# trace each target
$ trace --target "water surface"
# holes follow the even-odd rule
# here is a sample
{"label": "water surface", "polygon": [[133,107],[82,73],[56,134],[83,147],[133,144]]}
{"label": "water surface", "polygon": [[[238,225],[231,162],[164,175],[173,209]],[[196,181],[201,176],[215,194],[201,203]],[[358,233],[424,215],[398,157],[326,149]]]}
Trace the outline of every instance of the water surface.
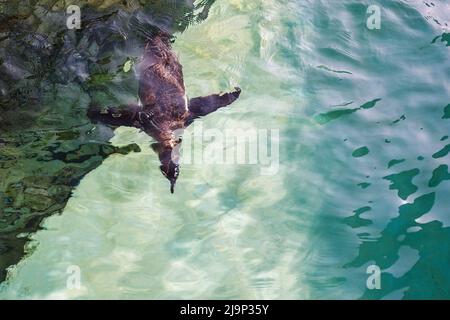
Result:
{"label": "water surface", "polygon": [[[382,21],[380,30],[369,30],[366,25],[368,1],[264,1],[218,0],[212,5],[207,19],[176,34],[174,48],[183,64],[187,91],[191,97],[240,86],[244,93],[231,108],[217,112],[201,121],[204,128],[241,128],[278,129],[280,133],[280,168],[275,176],[262,176],[257,165],[188,165],[183,167],[175,195],[170,194],[146,135],[132,128],[119,128],[110,142],[116,146],[138,144],[142,152],[111,155],[98,167],[83,178],[72,194],[62,214],[48,217],[27,247],[28,256],[9,270],[8,280],[1,287],[2,298],[36,298],[267,299],[375,299],[450,298],[450,265],[449,166],[450,64],[448,41],[450,6],[444,1],[379,1]],[[380,291],[366,289],[367,268],[375,264],[382,270]],[[81,269],[81,289],[67,288],[67,268],[74,265]]]}

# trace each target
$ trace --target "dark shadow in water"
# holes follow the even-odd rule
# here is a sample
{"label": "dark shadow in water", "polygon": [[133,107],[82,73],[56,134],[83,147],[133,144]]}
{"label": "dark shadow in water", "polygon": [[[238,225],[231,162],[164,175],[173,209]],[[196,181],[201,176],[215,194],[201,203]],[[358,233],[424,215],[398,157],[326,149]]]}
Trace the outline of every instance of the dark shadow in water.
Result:
{"label": "dark shadow in water", "polygon": [[433,39],[432,44],[436,43],[439,39],[442,42],[446,43],[447,48],[449,45],[450,47],[450,33],[443,33],[442,35],[438,36]]}
{"label": "dark shadow in water", "polygon": [[450,151],[450,144],[448,144],[445,146],[440,150],[432,155],[432,157],[436,159],[441,158],[447,156]]}
{"label": "dark shadow in water", "polygon": [[[448,156],[450,149],[450,145],[445,145],[439,151],[431,152],[432,156],[426,158],[438,159],[445,163],[438,164],[431,170],[412,168],[382,177],[391,182],[389,189],[397,191],[397,195],[403,202],[408,199],[408,203],[401,205],[398,209],[398,216],[394,213],[383,229],[377,229],[379,218],[372,221],[369,217],[377,214],[371,206],[364,206],[353,211],[353,215],[342,219],[341,222],[354,230],[360,241],[356,256],[343,266],[359,274],[363,273],[367,277],[365,268],[370,265],[377,265],[381,270],[381,290],[366,288],[360,298],[365,299],[395,298],[412,299],[450,299],[450,275],[448,268],[450,261],[450,227],[446,226],[439,219],[441,214],[446,212],[439,212],[446,190],[444,185],[450,178],[448,166],[442,158]],[[410,260],[401,254],[404,248],[409,248],[413,256],[417,253],[417,260]],[[387,162],[387,167],[391,168],[402,163],[406,163],[406,159],[394,159]],[[450,119],[450,107],[446,105],[442,119]],[[367,151],[360,148],[355,150],[353,156],[365,155]],[[354,279],[346,278],[344,282],[351,287]],[[369,183],[358,184],[363,190],[369,187]],[[365,283],[357,282],[358,290],[365,287]],[[418,156],[417,160],[424,161],[426,157]],[[425,179],[420,179],[423,174],[430,175]],[[445,135],[439,141],[444,141],[449,138]],[[335,119],[340,118],[332,116],[326,119]],[[329,281],[334,285],[331,275]],[[345,121],[349,119],[343,118],[339,121]],[[427,219],[419,219],[426,215]],[[435,159],[431,164],[435,166]]]}
{"label": "dark shadow in water", "polygon": [[[414,221],[431,210],[435,201],[435,192],[419,196],[411,203],[400,206],[399,211],[399,216],[391,220],[378,238],[363,242],[360,246],[358,257],[346,266],[349,267],[361,267],[371,260],[383,270],[390,267],[400,258],[398,253],[401,246],[408,246],[418,252],[420,257],[411,269],[399,277],[386,272],[382,272],[382,290],[366,290],[361,299],[379,299],[385,297],[386,293],[390,293],[400,290],[404,290],[404,299],[440,299],[450,297],[450,275],[448,271],[448,264],[450,260],[450,248],[448,242],[450,235],[450,227],[444,227],[440,221],[433,221],[428,223],[420,224]],[[418,232],[407,232],[412,227],[418,228]],[[403,240],[399,241],[400,235],[404,236]]]}
{"label": "dark shadow in water", "polygon": [[373,209],[369,206],[365,206],[365,207],[360,208],[353,211],[355,213],[353,216],[345,218],[343,222],[353,228],[357,228],[365,226],[372,224],[372,221],[368,219],[361,218],[361,215],[365,213],[366,212],[370,211]]}
{"label": "dark shadow in water", "polygon": [[360,110],[369,109],[375,107],[378,102],[382,100],[380,99],[375,99],[373,100],[368,102],[364,104],[357,108],[338,109],[319,114],[315,116],[315,120],[320,124],[325,124],[331,121],[338,119],[342,117],[356,112]]}
{"label": "dark shadow in water", "polygon": [[[367,234],[359,238],[362,240],[357,257],[344,267],[349,268],[359,268],[369,263],[377,265],[382,271],[381,280],[382,290],[365,290],[362,299],[381,299],[392,293],[401,292],[404,299],[448,299],[450,295],[450,275],[448,268],[450,261],[450,227],[445,227],[441,221],[435,219],[430,222],[418,222],[417,219],[432,211],[436,201],[436,192],[430,192],[416,197],[412,202],[399,206],[398,216],[390,220],[379,236],[367,238]],[[405,200],[419,189],[411,180],[421,172],[416,168],[391,175],[383,178],[391,181],[390,189],[396,189],[400,198]],[[398,263],[400,249],[405,246],[411,248],[418,253],[419,258],[409,270],[398,276],[386,270]],[[425,187],[436,188],[450,178],[447,164],[440,164],[432,172],[431,177]],[[361,214],[368,211],[369,207],[356,210],[354,216],[346,218],[344,222],[353,228],[358,228],[369,224],[370,220],[365,222],[359,218]],[[447,155],[450,149],[449,144],[434,154],[433,158],[438,159]],[[396,164],[403,161],[395,160]],[[417,158],[423,161],[423,156]],[[449,108],[445,107],[445,114]]]}
{"label": "dark shadow in water", "polygon": [[85,115],[90,102],[105,105],[110,103],[121,104],[123,100],[135,97],[137,92],[134,74],[123,67],[138,60],[146,38],[151,37],[158,28],[173,33],[183,31],[191,24],[205,19],[214,0],[202,0],[195,5],[189,0],[153,1],[97,1],[95,6],[80,0],[82,29],[78,30],[67,30],[65,1],[5,1],[0,4],[0,281],[5,279],[7,267],[17,263],[24,254],[24,246],[32,233],[38,230],[43,218],[62,211],[73,189],[86,174],[100,165],[105,158],[112,154],[124,154],[141,151],[135,143],[121,148],[114,147],[107,142],[113,135],[112,129],[92,125]]}
{"label": "dark shadow in water", "polygon": [[433,171],[432,177],[429,182],[428,186],[431,187],[436,187],[442,182],[446,180],[450,180],[450,175],[448,171],[448,165],[441,165]]}
{"label": "dark shadow in water", "polygon": [[398,190],[398,195],[401,199],[406,200],[408,196],[414,193],[418,190],[418,186],[414,185],[412,181],[415,176],[419,175],[420,170],[416,168],[414,169],[405,171],[395,174],[390,175],[383,178],[384,179],[391,181],[391,185],[390,185],[389,189],[394,190]]}

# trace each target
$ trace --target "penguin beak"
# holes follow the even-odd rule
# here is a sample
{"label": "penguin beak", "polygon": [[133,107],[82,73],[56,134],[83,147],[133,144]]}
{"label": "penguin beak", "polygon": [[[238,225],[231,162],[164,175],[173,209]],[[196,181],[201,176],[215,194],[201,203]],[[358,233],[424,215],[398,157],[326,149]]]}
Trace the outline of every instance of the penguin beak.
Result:
{"label": "penguin beak", "polygon": [[172,194],[174,193],[175,183],[176,185],[176,181],[177,180],[174,179],[170,180],[170,185],[171,183],[170,190]]}

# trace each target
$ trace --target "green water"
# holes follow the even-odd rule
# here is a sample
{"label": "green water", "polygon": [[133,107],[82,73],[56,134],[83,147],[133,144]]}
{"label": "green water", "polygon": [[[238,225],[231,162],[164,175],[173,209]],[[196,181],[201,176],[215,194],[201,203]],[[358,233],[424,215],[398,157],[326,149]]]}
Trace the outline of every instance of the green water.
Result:
{"label": "green water", "polygon": [[[241,165],[194,164],[183,166],[175,195],[169,194],[167,183],[158,170],[158,161],[145,134],[130,128],[119,128],[110,142],[118,147],[137,142],[142,151],[125,155],[112,155],[85,177],[74,191],[62,214],[48,217],[27,246],[28,255],[17,265],[9,269],[8,279],[1,284],[0,297],[19,298],[284,299],[373,299],[450,298],[450,202],[449,145],[450,63],[448,41],[450,6],[444,1],[434,1],[433,6],[420,1],[378,1],[381,10],[381,30],[368,30],[366,9],[373,2],[348,0],[272,1],[216,0],[206,20],[178,34],[174,46],[184,68],[186,89],[190,97],[240,86],[243,92],[240,99],[227,110],[221,110],[201,120],[204,128],[227,129],[279,129],[280,160],[278,173],[273,176],[261,176],[259,166]],[[371,265],[378,265],[382,270],[380,290],[368,290],[366,268]],[[81,288],[66,287],[69,266],[78,266],[81,272]]]}

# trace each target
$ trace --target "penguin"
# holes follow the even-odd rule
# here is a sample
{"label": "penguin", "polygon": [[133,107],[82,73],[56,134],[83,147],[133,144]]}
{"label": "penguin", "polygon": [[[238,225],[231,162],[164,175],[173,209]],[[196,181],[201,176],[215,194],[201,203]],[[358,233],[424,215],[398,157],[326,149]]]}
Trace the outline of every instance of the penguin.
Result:
{"label": "penguin", "polygon": [[171,35],[160,30],[156,35],[146,41],[141,62],[137,66],[139,81],[138,93],[140,104],[132,104],[116,107],[100,108],[94,104],[89,107],[87,115],[94,122],[100,122],[113,127],[125,126],[134,127],[142,130],[156,141],[152,146],[153,150],[158,154],[160,163],[160,172],[170,181],[170,191],[173,195],[180,170],[176,151],[180,145],[182,139],[175,133],[186,128],[196,119],[207,115],[231,104],[239,98],[242,89],[235,87],[233,92],[196,97],[191,99],[187,98],[183,77],[182,67],[171,47]]}

